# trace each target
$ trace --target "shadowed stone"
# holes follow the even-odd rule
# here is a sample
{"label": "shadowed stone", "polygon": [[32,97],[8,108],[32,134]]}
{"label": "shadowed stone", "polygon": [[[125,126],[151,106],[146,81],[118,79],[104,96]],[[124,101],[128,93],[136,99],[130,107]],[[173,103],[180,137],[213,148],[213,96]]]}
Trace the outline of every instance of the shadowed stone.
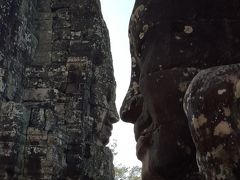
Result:
{"label": "shadowed stone", "polygon": [[[239,58],[240,32],[239,1],[215,0],[211,1],[201,0],[166,1],[162,0],[138,0],[135,4],[130,21],[129,30],[130,47],[132,59],[132,72],[130,86],[120,111],[121,116],[123,120],[134,124],[134,131],[137,144],[137,157],[141,160],[143,165],[142,171],[143,180],[183,180],[191,179],[222,180],[239,179],[239,169],[238,120],[238,100]],[[185,107],[186,117],[183,107],[183,101]],[[197,161],[195,157],[197,152]]]}

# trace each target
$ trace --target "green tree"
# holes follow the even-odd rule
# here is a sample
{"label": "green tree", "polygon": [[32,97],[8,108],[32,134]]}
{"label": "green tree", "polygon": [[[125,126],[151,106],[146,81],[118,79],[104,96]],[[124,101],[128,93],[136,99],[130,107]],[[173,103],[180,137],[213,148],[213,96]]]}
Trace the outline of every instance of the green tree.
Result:
{"label": "green tree", "polygon": [[[114,169],[115,171],[115,180],[141,180],[141,167],[138,166],[128,167],[121,164],[117,164],[119,165],[115,165]],[[117,141],[115,138],[112,143],[109,146],[114,156],[118,155],[117,154],[116,149],[117,145]]]}
{"label": "green tree", "polygon": [[130,180],[141,180],[141,167],[137,166],[134,166],[130,168],[128,177],[129,179]]}
{"label": "green tree", "polygon": [[121,164],[119,164],[114,168],[115,170],[115,180],[141,180],[141,167],[137,166],[129,167],[127,167]]}
{"label": "green tree", "polygon": [[129,170],[129,168],[120,164],[118,164],[118,165],[114,167],[115,173],[115,180],[129,180],[127,178],[129,177],[127,177]]}

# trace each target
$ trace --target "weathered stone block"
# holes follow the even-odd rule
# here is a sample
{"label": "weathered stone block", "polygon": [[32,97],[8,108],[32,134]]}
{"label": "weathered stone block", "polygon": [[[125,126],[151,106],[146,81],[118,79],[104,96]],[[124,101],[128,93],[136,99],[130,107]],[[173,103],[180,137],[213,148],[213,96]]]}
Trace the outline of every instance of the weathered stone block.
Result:
{"label": "weathered stone block", "polygon": [[71,2],[62,0],[52,0],[51,2],[51,6],[52,10],[56,10],[64,8],[66,8],[70,7]]}
{"label": "weathered stone block", "polygon": [[25,89],[23,96],[23,100],[26,101],[49,101],[49,100],[57,98],[58,94],[58,90],[54,89],[44,88],[40,88],[36,89]]}
{"label": "weathered stone block", "polygon": [[55,11],[55,15],[54,18],[58,18],[63,20],[68,21],[70,20],[70,12],[69,8],[60,8],[62,9],[58,9]]}
{"label": "weathered stone block", "polygon": [[[29,180],[35,179],[44,180],[59,179],[108,180],[107,176],[113,180],[112,163],[111,155],[104,156],[105,160],[110,157],[110,161],[98,161],[104,166],[105,174],[95,166],[94,161],[103,154],[92,150],[98,142],[93,133],[97,118],[89,116],[91,112],[90,98],[91,94],[90,90],[94,82],[93,75],[96,70],[95,65],[102,66],[104,61],[97,63],[92,59],[103,58],[97,54],[102,51],[110,51],[97,39],[95,35],[101,33],[101,28],[106,28],[101,15],[99,1],[53,0],[10,0],[0,3],[0,94],[1,98],[0,121],[0,179],[6,180],[10,179]],[[96,28],[94,24],[103,24],[104,24]],[[105,73],[112,68],[105,69]],[[109,76],[100,76],[105,79]],[[90,172],[91,165],[94,170]],[[105,42],[109,41],[108,35]],[[98,16],[102,18],[94,20]],[[99,87],[93,90],[99,91]],[[105,49],[99,51],[100,47]],[[108,167],[103,164],[107,163]]]}

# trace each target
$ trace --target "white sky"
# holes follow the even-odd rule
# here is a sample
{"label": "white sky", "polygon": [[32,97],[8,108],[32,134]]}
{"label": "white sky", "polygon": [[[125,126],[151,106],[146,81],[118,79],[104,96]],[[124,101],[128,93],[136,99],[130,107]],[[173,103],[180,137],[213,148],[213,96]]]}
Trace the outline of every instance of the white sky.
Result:
{"label": "white sky", "polygon": [[[115,78],[117,83],[116,98],[116,103],[118,111],[124,98],[128,88],[130,80],[131,65],[131,61],[129,48],[128,33],[128,25],[131,13],[135,0],[101,0],[102,12],[108,28],[110,36],[112,56],[113,56],[113,62]],[[114,124],[111,140],[116,139],[117,141],[117,146],[116,151],[119,153],[114,158],[114,164],[122,164],[128,166],[141,165],[140,161],[137,160],[136,156],[135,147],[136,145],[134,137],[133,128],[133,124],[125,123],[120,120],[118,123]]]}

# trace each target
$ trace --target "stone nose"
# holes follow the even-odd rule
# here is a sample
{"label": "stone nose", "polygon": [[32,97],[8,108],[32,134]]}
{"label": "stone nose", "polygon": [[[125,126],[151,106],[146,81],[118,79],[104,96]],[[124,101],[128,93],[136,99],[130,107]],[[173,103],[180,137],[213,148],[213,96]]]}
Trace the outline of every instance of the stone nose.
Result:
{"label": "stone nose", "polygon": [[141,94],[138,94],[134,96],[129,97],[129,94],[127,94],[120,109],[120,115],[121,119],[125,122],[127,122],[135,124],[136,121],[141,114],[143,105],[143,98]]}
{"label": "stone nose", "polygon": [[114,110],[110,110],[108,113],[109,122],[112,124],[113,124],[119,121],[119,116],[117,112],[117,111],[115,106]]}

